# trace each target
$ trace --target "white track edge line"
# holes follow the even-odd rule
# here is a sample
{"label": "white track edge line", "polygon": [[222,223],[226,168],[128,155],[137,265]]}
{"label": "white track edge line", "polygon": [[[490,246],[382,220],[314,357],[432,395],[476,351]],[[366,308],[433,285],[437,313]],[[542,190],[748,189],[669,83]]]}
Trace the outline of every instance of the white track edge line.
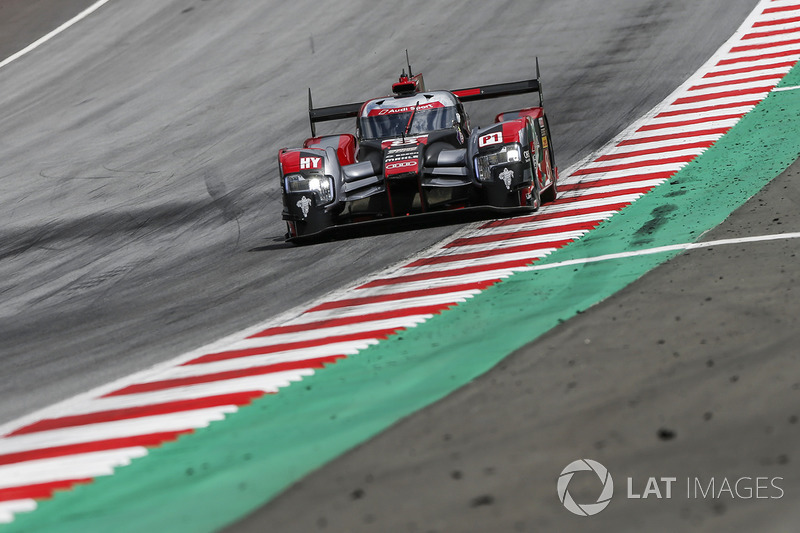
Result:
{"label": "white track edge line", "polygon": [[100,0],[95,3],[71,19],[29,45],[0,62],[0,68],[2,68],[32,51],[47,42],[93,13],[111,0]]}
{"label": "white track edge line", "polygon": [[537,271],[599,262],[672,252],[739,244],[794,239],[800,238],[800,232],[758,236],[741,238],[678,244],[651,248],[642,250],[603,255],[594,257],[570,260],[551,264],[520,268],[519,271]]}

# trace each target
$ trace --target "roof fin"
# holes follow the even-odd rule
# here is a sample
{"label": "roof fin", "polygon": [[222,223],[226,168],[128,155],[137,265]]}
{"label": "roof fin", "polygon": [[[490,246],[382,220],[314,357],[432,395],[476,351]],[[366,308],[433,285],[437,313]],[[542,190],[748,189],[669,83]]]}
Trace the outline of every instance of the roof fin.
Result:
{"label": "roof fin", "polygon": [[311,113],[313,109],[311,88],[309,86],[308,91],[308,102],[309,116],[311,129],[312,137],[316,137],[315,128],[315,122],[311,117]]}

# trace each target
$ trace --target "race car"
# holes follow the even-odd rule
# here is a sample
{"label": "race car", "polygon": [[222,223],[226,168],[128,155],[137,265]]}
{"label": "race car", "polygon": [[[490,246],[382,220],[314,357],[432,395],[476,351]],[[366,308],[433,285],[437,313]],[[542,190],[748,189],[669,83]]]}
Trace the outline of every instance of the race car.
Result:
{"label": "race car", "polygon": [[[287,225],[287,240],[295,242],[319,238],[335,228],[370,221],[411,217],[460,208],[480,209],[503,213],[516,213],[536,210],[541,203],[555,200],[558,192],[558,176],[547,118],[544,111],[537,59],[535,79],[455,90],[426,91],[422,74],[412,75],[410,64],[392,87],[392,94],[360,103],[314,108],[310,88],[308,92],[311,135],[300,148],[279,150],[280,183],[283,199],[283,217]],[[526,93],[538,93],[537,105],[498,114],[493,125],[473,129],[463,103]],[[356,117],[355,132],[316,136],[316,123]]]}

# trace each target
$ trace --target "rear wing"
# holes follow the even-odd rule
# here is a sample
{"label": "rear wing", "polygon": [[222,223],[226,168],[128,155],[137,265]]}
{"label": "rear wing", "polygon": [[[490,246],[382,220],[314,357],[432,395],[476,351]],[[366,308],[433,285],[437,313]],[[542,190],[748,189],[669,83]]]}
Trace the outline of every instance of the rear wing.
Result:
{"label": "rear wing", "polygon": [[357,117],[363,103],[355,103],[316,108],[313,107],[311,88],[308,88],[308,101],[309,115],[312,137],[316,137],[315,126],[317,122],[329,121]]}
{"label": "rear wing", "polygon": [[476,101],[481,100],[528,93],[539,93],[539,107],[542,107],[542,95],[541,86],[538,79],[531,79],[522,81],[489,85],[452,91],[462,102]]}
{"label": "rear wing", "polygon": [[539,81],[540,75],[538,57],[536,59],[536,78],[522,81],[496,84],[457,90],[452,92],[463,102],[475,101],[514,95],[532,93],[538,93],[539,101],[539,107],[543,107],[543,99],[541,83]]}
{"label": "rear wing", "polygon": [[[542,87],[539,81],[539,65],[537,57],[536,62],[536,78],[522,81],[488,85],[451,91],[455,95],[463,102],[468,102],[514,95],[533,93],[538,93],[539,107],[543,105]],[[316,108],[313,107],[311,89],[308,88],[308,100],[309,118],[312,136],[316,137],[315,124],[321,122],[357,117],[364,102]],[[422,78],[421,74],[416,77]],[[424,91],[424,84],[421,90]]]}

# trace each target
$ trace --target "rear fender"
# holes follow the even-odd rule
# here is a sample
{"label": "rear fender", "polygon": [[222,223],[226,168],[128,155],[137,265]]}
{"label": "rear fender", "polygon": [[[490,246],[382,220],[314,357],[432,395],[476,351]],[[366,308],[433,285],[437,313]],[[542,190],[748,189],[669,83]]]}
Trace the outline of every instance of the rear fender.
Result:
{"label": "rear fender", "polygon": [[512,111],[508,111],[498,114],[495,118],[495,123],[498,123],[518,119],[524,117],[529,117],[534,120],[538,119],[543,116],[543,108],[539,107],[532,107]]}

